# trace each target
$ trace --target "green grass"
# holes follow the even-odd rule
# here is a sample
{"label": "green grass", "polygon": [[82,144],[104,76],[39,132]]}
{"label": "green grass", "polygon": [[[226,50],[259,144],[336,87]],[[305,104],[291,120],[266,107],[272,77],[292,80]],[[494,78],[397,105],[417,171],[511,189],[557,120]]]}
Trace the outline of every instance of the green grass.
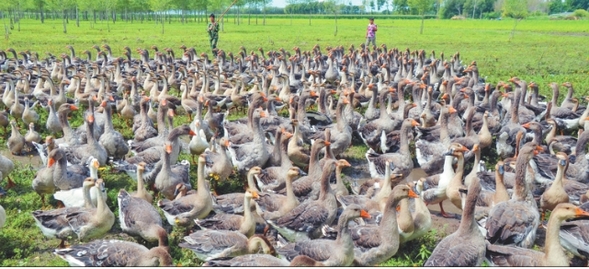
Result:
{"label": "green grass", "polygon": [[[426,20],[424,34],[419,34],[420,20],[376,20],[379,27],[377,42],[387,44],[389,48],[397,47],[401,49],[409,48],[413,50],[420,49],[445,53],[446,59],[459,50],[464,64],[477,60],[481,75],[491,82],[504,81],[513,76],[539,83],[542,92],[546,94],[549,82],[572,82],[580,94],[586,95],[589,88],[589,48],[586,44],[589,37],[589,20],[572,21],[562,20],[523,20],[517,26],[513,40],[509,40],[513,26],[513,20],[492,21],[482,20]],[[110,23],[110,33],[105,22],[98,22],[92,29],[90,22],[80,21],[80,27],[76,27],[74,21],[70,21],[67,34],[63,34],[61,20],[46,20],[45,25],[33,20],[21,20],[21,31],[12,30],[9,39],[0,41],[0,48],[12,47],[19,51],[29,50],[38,52],[43,59],[46,51],[54,54],[68,53],[65,45],[74,45],[79,56],[83,50],[91,50],[96,55],[90,46],[109,43],[115,56],[122,56],[124,45],[133,48],[148,48],[155,44],[161,49],[168,47],[176,50],[176,57],[180,57],[179,45],[194,46],[198,52],[210,53],[205,23],[183,23],[175,22],[165,25],[165,33],[161,35],[161,26],[150,21],[129,23],[120,21],[114,24]],[[267,51],[283,48],[290,51],[295,46],[307,51],[318,43],[324,51],[327,46],[343,45],[346,49],[351,43],[357,46],[364,41],[366,19],[338,19],[338,34],[334,36],[335,25],[332,19],[312,19],[312,25],[308,26],[308,19],[302,18],[291,20],[287,17],[266,19],[266,25],[258,24],[247,25],[247,17],[243,17],[240,25],[234,24],[232,19],[225,23],[224,32],[220,33],[219,48],[236,53],[243,44],[248,51],[256,51],[261,46]]]}

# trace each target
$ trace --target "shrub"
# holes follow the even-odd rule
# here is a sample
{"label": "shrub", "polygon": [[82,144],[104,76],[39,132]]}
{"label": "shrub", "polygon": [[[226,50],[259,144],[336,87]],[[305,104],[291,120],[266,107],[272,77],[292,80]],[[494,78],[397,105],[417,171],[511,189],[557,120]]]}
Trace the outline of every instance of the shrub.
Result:
{"label": "shrub", "polygon": [[495,12],[491,12],[483,13],[483,18],[486,19],[497,19],[501,18],[501,12],[493,11]]}
{"label": "shrub", "polygon": [[589,18],[589,12],[583,9],[578,9],[573,12],[573,14],[574,16],[580,18]]}

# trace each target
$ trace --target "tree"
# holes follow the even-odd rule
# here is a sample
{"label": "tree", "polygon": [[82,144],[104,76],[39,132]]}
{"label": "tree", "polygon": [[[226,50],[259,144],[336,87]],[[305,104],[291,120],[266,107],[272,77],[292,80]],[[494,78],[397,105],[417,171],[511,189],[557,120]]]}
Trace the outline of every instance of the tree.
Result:
{"label": "tree", "polygon": [[410,8],[409,10],[408,0],[394,0],[393,2],[393,6],[394,14],[400,14],[404,15],[409,14]]}
{"label": "tree", "polygon": [[337,18],[337,14],[340,12],[341,6],[338,0],[329,0],[323,3],[326,10],[327,11],[331,12],[334,14],[335,24],[335,29],[334,36],[337,36],[338,29]]}
{"label": "tree", "polygon": [[566,7],[562,0],[550,0],[548,4],[548,14],[561,13],[566,11]]}
{"label": "tree", "polygon": [[452,16],[461,15],[462,11],[466,1],[464,0],[446,0],[442,9],[441,14],[442,18],[448,19],[454,17]]}
{"label": "tree", "polygon": [[433,8],[435,1],[433,0],[409,0],[408,3],[412,10],[414,10],[418,12],[418,14],[422,16],[420,32],[421,35],[423,32],[424,24],[425,14]]}
{"label": "tree", "polygon": [[164,30],[165,20],[164,11],[168,8],[171,1],[172,0],[149,0],[149,5],[152,10],[159,13],[159,18],[156,19],[156,23],[159,21],[161,24],[161,33],[164,34]]}
{"label": "tree", "polygon": [[589,0],[566,0],[565,2],[568,7],[569,7],[569,11],[580,9],[588,10],[589,8]]}
{"label": "tree", "polygon": [[511,33],[510,37],[510,41],[513,37],[516,27],[520,20],[525,18],[528,14],[528,12],[527,1],[517,0],[505,0],[503,4],[503,9],[502,7],[503,15],[503,16],[508,17],[514,18],[515,20],[514,26]]}
{"label": "tree", "polygon": [[465,16],[472,16],[472,18],[480,18],[483,14],[487,12],[491,12],[494,10],[493,6],[494,0],[467,0],[465,1],[464,2],[463,9]]}

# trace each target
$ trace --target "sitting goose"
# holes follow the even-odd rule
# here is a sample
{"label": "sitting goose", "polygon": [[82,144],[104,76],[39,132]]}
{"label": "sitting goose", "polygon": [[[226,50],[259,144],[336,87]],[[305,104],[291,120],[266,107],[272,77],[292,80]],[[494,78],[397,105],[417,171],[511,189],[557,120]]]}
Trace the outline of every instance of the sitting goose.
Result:
{"label": "sitting goose", "polygon": [[[215,196],[215,201],[214,208],[215,212],[219,213],[236,214],[242,214],[244,211],[244,200],[245,192],[235,192],[221,195]],[[258,192],[257,188],[254,181],[254,177],[260,174],[262,170],[260,167],[256,166],[251,168],[247,175],[247,188],[254,191]]]}
{"label": "sitting goose", "polygon": [[431,255],[423,266],[481,266],[485,256],[485,240],[479,229],[478,224],[475,220],[475,209],[477,198],[481,190],[480,180],[476,177],[471,183],[467,192],[465,205],[463,209],[461,222],[457,231],[446,237],[436,246]]}
{"label": "sitting goose", "polygon": [[556,158],[558,159],[557,172],[553,182],[544,192],[540,197],[540,201],[541,221],[543,221],[545,213],[548,210],[552,211],[558,204],[565,203],[569,203],[569,196],[565,190],[563,179],[565,172],[566,167],[568,163],[568,156],[564,153],[560,152],[556,154]]}
{"label": "sitting goose", "polygon": [[153,202],[153,196],[144,188],[145,181],[143,177],[143,174],[145,170],[146,163],[144,162],[140,162],[137,166],[137,191],[130,194],[133,198],[134,197],[140,198],[146,201],[150,204]]}
{"label": "sitting goose", "polygon": [[56,163],[52,173],[54,186],[61,190],[69,190],[73,188],[78,188],[82,186],[82,183],[88,175],[89,177],[88,170],[80,165],[72,165],[68,166],[66,156],[66,154],[63,149],[58,147],[54,149],[49,153],[47,167],[50,168]]}
{"label": "sitting goose", "polygon": [[86,134],[87,144],[78,147],[70,146],[65,149],[67,158],[70,163],[77,164],[83,164],[87,163],[89,158],[92,157],[96,158],[101,166],[105,166],[108,156],[106,149],[95,138],[93,134],[94,132],[94,116],[90,113],[86,118],[86,122],[87,130]]}
{"label": "sitting goose", "polygon": [[125,232],[132,235],[138,235],[148,241],[155,241],[163,237],[167,237],[167,233],[162,226],[162,221],[158,211],[148,202],[140,198],[131,196],[130,194],[123,189],[121,189],[117,197],[118,202],[120,227]]}
{"label": "sitting goose", "polygon": [[190,188],[189,173],[189,168],[186,166],[176,166],[172,167],[170,161],[170,156],[172,153],[172,145],[168,142],[165,143],[163,154],[163,163],[161,171],[156,175],[154,186],[158,193],[160,193],[167,199],[174,199],[174,189],[177,184],[181,183],[185,184]]}
{"label": "sitting goose", "polygon": [[179,247],[189,249],[193,251],[198,259],[204,261],[209,261],[215,259],[227,258],[232,257],[236,257],[241,255],[257,253],[260,247],[264,253],[274,255],[275,251],[271,243],[263,235],[254,235],[249,238],[237,231],[218,230],[199,230],[183,238],[183,242],[179,243]]}
{"label": "sitting goose", "polygon": [[316,260],[321,262],[326,266],[350,266],[354,261],[354,245],[351,233],[348,227],[349,221],[359,217],[366,218],[370,218],[369,214],[356,205],[353,205],[346,208],[342,213],[338,221],[337,236],[336,240],[322,239],[295,241],[277,249],[278,253],[290,260],[294,259],[297,255],[306,255]]}
{"label": "sitting goose", "polygon": [[228,260],[227,259],[211,260],[203,264],[203,266],[210,267],[273,267],[296,266],[323,266],[323,263],[315,261],[315,260],[305,255],[300,255],[295,257],[290,263],[284,260],[269,254],[249,254],[245,255],[238,256]]}
{"label": "sitting goose", "polygon": [[563,248],[559,239],[559,231],[561,228],[561,224],[568,225],[564,220],[581,217],[589,217],[589,213],[580,208],[569,203],[563,203],[556,206],[550,217],[546,231],[546,237],[544,246],[544,252],[519,247],[511,246],[494,245],[486,241],[486,258],[492,265],[501,266],[570,266],[570,261]]}
{"label": "sitting goose", "polygon": [[72,266],[90,266],[94,267],[101,266],[124,267],[128,266],[131,267],[137,266],[141,267],[164,266],[173,266],[173,260],[169,253],[169,248],[167,245],[167,240],[156,247],[149,249],[140,244],[128,241],[116,240],[96,240],[86,244],[83,244],[63,249],[56,249],[54,253],[66,261]]}
{"label": "sitting goose", "polygon": [[[230,158],[227,152],[230,146],[230,142],[225,138],[221,138],[219,141],[219,149],[211,150],[205,150],[204,154],[206,163],[205,170],[205,174],[214,178],[218,178],[219,181],[224,181],[230,176],[233,171],[233,166]],[[212,138],[210,145],[213,146],[215,145],[214,138]]]}
{"label": "sitting goose", "polygon": [[230,145],[229,150],[234,166],[241,172],[245,172],[249,167],[258,166],[263,166],[270,156],[268,151],[266,142],[264,138],[264,132],[260,125],[260,118],[266,117],[266,113],[261,108],[257,108],[254,112],[252,126],[254,130],[254,136],[252,141],[250,142],[239,145]]}

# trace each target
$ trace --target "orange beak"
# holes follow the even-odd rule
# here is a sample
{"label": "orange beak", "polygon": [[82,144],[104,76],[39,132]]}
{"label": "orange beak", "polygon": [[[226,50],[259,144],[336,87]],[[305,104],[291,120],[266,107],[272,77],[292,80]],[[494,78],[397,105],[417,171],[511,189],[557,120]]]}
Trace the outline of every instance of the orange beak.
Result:
{"label": "orange beak", "polygon": [[55,163],[55,159],[50,157],[48,160],[47,166],[48,168],[52,167]]}
{"label": "orange beak", "polygon": [[170,145],[166,145],[165,149],[168,154],[171,154],[172,152],[172,146]]}
{"label": "orange beak", "polygon": [[457,110],[453,107],[450,106],[449,109],[449,113],[452,114],[457,112]]}
{"label": "orange beak", "polygon": [[531,128],[530,127],[530,123],[525,123],[527,124],[524,124],[521,126],[527,129]]}
{"label": "orange beak", "polygon": [[194,131],[190,130],[189,133],[190,136],[195,136],[196,134]]}
{"label": "orange beak", "polygon": [[330,146],[331,144],[331,142],[329,141],[325,141],[325,146]]}
{"label": "orange beak", "polygon": [[585,211],[578,207],[577,207],[575,211],[576,211],[575,213],[577,217],[585,216],[589,216],[589,212]]}
{"label": "orange beak", "polygon": [[72,111],[78,110],[78,107],[74,105],[70,105],[70,110],[74,110]]}
{"label": "orange beak", "polygon": [[412,119],[412,123],[411,121],[413,127],[420,126],[420,125],[417,121],[413,120]]}
{"label": "orange beak", "polygon": [[411,198],[419,198],[419,196],[411,189],[409,189],[409,194],[407,195]]}
{"label": "orange beak", "polygon": [[361,210],[360,213],[360,217],[365,218],[369,218],[371,217],[369,213],[367,211],[363,210]]}

